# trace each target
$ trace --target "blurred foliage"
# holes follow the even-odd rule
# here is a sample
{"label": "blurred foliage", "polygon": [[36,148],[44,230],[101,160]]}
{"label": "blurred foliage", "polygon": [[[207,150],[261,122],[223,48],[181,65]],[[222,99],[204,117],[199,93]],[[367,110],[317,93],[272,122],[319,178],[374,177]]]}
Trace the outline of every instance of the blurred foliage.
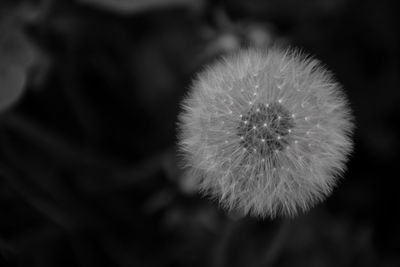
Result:
{"label": "blurred foliage", "polygon": [[133,14],[145,11],[157,9],[162,8],[173,8],[181,6],[192,8],[197,8],[201,6],[203,2],[202,0],[79,0],[84,4],[88,4],[92,5],[122,14]]}
{"label": "blurred foliage", "polygon": [[35,54],[35,50],[31,43],[29,42],[21,30],[21,26],[11,18],[2,18],[0,22],[0,80],[1,84],[0,97],[0,110],[7,108],[13,104],[22,94],[25,88],[28,72],[34,63],[36,55]]}
{"label": "blurred foliage", "polygon": [[[400,234],[395,217],[397,212],[397,177],[399,109],[399,40],[396,25],[395,1],[337,1],[253,0],[199,1],[19,0],[0,1],[0,266],[399,266],[398,241]],[[320,58],[336,75],[348,94],[357,119],[356,149],[345,178],[329,200],[306,214],[292,219],[258,220],[223,213],[215,202],[199,197],[189,177],[180,169],[175,147],[176,135],[176,117],[179,111],[179,103],[197,72],[216,57],[247,45],[267,46],[275,44],[298,46]]]}

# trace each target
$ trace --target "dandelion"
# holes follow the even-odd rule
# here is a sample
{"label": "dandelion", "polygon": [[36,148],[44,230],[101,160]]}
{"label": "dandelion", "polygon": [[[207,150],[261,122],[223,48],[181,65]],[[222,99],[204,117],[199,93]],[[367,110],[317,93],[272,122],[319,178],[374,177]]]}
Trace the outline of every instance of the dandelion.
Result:
{"label": "dandelion", "polygon": [[313,206],[328,196],[345,169],[345,164],[353,146],[350,138],[353,128],[352,115],[345,96],[340,86],[329,72],[316,60],[297,51],[283,50],[276,47],[267,50],[253,49],[241,50],[218,61],[199,74],[183,103],[183,109],[179,119],[179,144],[186,165],[197,180],[198,187],[203,193],[219,200],[221,206],[229,210],[236,210],[259,217],[283,215],[292,216]]}

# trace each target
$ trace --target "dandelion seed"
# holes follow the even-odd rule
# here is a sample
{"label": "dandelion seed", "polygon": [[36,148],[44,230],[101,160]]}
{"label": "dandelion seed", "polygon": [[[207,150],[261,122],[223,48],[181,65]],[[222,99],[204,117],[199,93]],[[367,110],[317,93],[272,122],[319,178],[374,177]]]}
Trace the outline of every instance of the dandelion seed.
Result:
{"label": "dandelion seed", "polygon": [[[225,58],[199,74],[183,104],[179,127],[179,145],[186,164],[193,176],[197,178],[199,188],[204,194],[218,198],[221,205],[229,210],[241,210],[258,217],[285,215],[292,216],[313,206],[330,194],[337,180],[344,171],[347,157],[352,150],[352,142],[350,138],[353,128],[353,119],[345,97],[339,84],[334,82],[332,75],[320,65],[315,66],[315,61],[295,51],[283,51],[278,48],[272,48],[268,50],[258,50],[249,48]],[[223,97],[235,100],[231,108],[233,115],[225,113],[215,116],[215,110],[222,109],[219,102],[215,100],[226,84],[230,84],[229,89],[222,90]],[[307,99],[307,110],[301,108],[304,99]],[[317,128],[309,124],[314,121],[318,121]],[[254,84],[261,89],[254,93]],[[253,99],[249,102],[248,95],[253,95]],[[312,126],[312,134],[307,130]],[[229,131],[230,135],[222,134]]]}

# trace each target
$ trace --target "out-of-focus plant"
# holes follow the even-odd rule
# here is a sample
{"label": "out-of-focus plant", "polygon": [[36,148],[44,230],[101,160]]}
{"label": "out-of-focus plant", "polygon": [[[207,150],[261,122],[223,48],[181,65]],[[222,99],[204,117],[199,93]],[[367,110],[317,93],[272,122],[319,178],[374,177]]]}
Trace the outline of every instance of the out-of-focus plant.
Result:
{"label": "out-of-focus plant", "polygon": [[35,49],[28,40],[22,31],[20,25],[12,20],[6,20],[4,21],[0,21],[0,110],[3,110],[9,107],[17,101],[23,93],[26,85],[27,75],[29,70],[35,62],[36,53]]}
{"label": "out-of-focus plant", "polygon": [[178,7],[180,6],[194,8],[200,7],[204,2],[201,0],[81,0],[79,1],[85,4],[93,5],[120,13],[126,14],[130,14],[135,13],[152,10],[160,8],[171,7]]}
{"label": "out-of-focus plant", "polygon": [[42,82],[49,67],[49,60],[36,44],[31,40],[27,34],[26,28],[40,23],[47,13],[51,5],[51,0],[41,0],[38,5],[31,5],[30,2],[18,2],[12,5],[4,5],[0,4],[0,111],[8,108],[18,101],[25,91],[29,78],[31,82],[29,85],[33,87]]}

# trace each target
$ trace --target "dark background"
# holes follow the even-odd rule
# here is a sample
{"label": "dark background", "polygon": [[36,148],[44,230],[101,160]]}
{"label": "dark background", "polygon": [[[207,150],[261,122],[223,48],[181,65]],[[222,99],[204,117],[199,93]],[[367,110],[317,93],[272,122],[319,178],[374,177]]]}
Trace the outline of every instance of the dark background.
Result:
{"label": "dark background", "polygon": [[[276,266],[400,266],[399,187],[399,144],[400,106],[398,10],[395,0],[248,0],[204,1],[198,0],[76,0],[0,1],[0,266]],[[345,89],[356,117],[355,150],[348,164],[348,170],[331,196],[312,210],[292,219],[279,218],[262,220],[229,214],[219,209],[218,204],[198,195],[191,179],[183,174],[176,156],[176,126],[179,104],[196,72],[220,55],[247,45],[266,47],[274,43],[299,47],[320,59],[332,70]]]}

